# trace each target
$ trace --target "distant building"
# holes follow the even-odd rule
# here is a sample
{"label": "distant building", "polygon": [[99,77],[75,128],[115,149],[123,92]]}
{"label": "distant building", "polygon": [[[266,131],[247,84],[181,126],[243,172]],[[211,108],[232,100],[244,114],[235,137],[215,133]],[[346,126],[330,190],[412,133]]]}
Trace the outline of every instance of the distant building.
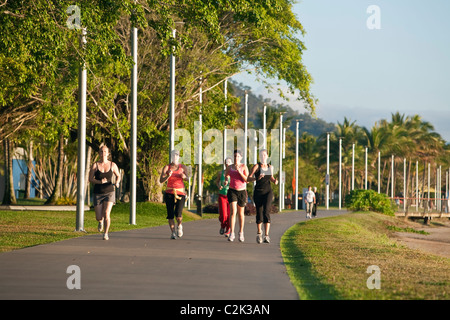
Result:
{"label": "distant building", "polygon": [[[25,152],[23,148],[15,148],[13,155],[12,165],[13,175],[13,182],[15,195],[17,199],[23,198],[25,194],[26,182],[26,176],[28,172],[27,162],[24,156]],[[0,170],[0,204],[3,200],[6,183],[5,180],[6,179],[4,170]],[[30,198],[34,198],[36,195],[36,190],[37,186],[35,180],[35,175],[34,170],[32,174],[32,179],[30,189]],[[34,168],[36,163],[33,159],[33,166]],[[3,168],[5,163],[2,163]]]}

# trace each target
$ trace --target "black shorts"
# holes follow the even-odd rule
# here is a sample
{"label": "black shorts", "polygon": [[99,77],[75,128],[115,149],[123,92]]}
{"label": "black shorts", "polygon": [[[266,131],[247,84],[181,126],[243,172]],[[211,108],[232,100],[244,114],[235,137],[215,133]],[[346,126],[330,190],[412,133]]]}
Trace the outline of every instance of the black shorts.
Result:
{"label": "black shorts", "polygon": [[185,195],[177,195],[182,198],[176,201],[178,202],[175,202],[175,198],[174,194],[165,192],[164,195],[164,202],[166,203],[167,215],[166,219],[174,219],[175,215],[178,219],[178,217],[182,217],[182,212],[183,210],[186,197]]}
{"label": "black shorts", "polygon": [[230,188],[229,188],[227,193],[227,197],[230,204],[237,201],[238,206],[243,207],[245,207],[247,200],[248,195],[246,190],[237,190]]}
{"label": "black shorts", "polygon": [[116,200],[115,193],[115,191],[111,191],[113,192],[109,192],[102,194],[94,194],[94,206],[96,206],[101,204],[104,202],[113,202],[115,205]]}

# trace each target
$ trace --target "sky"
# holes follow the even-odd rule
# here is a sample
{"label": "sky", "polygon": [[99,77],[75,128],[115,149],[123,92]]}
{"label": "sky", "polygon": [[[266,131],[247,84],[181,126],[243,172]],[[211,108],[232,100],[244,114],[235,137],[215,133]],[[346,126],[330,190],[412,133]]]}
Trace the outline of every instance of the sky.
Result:
{"label": "sky", "polygon": [[[329,122],[342,123],[345,117],[359,125],[370,128],[381,119],[391,119],[391,114],[397,112],[406,116],[418,114],[422,119],[431,123],[435,129],[446,141],[450,141],[450,0],[339,0],[302,0],[293,5],[293,10],[306,31],[306,36],[298,35],[307,48],[303,55],[303,62],[314,81],[311,87],[311,93],[319,100],[316,110],[317,116]],[[286,102],[267,93],[265,89],[249,75],[242,74],[233,78],[251,87],[253,93],[262,95],[290,105],[295,110],[306,112],[299,102]],[[371,6],[376,6],[379,10],[374,12]]]}

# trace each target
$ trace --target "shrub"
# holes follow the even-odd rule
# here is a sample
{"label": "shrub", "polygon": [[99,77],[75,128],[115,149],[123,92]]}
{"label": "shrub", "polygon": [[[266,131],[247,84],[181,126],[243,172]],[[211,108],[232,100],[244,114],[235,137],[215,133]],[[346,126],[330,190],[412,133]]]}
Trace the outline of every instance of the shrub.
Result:
{"label": "shrub", "polygon": [[364,190],[358,189],[350,192],[350,194],[345,197],[346,204],[348,209],[354,211],[372,211],[381,213],[393,216],[394,214],[394,209],[393,209],[389,198],[384,194],[378,193],[372,190]]}

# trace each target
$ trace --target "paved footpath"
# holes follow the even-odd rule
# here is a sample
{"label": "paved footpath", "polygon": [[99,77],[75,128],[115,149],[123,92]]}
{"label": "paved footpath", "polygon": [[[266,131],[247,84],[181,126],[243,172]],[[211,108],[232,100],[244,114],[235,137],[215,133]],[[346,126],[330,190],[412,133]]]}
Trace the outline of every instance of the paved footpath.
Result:
{"label": "paved footpath", "polygon": [[[180,239],[174,240],[170,239],[169,226],[165,226],[110,233],[110,241],[103,241],[101,234],[92,234],[55,243],[37,246],[0,254],[0,300],[31,299],[36,300],[103,299],[111,300],[120,299],[180,300],[295,300],[299,298],[286,272],[280,249],[280,239],[284,232],[295,223],[306,220],[304,210],[272,215],[272,223],[270,232],[271,244],[256,244],[256,228],[254,216],[247,216],[245,227],[245,242],[230,242],[223,236],[219,235],[219,223],[217,219],[194,221],[184,223],[184,236]],[[69,290],[67,286],[67,279],[73,275],[67,272],[67,268],[72,265],[79,266],[81,288]],[[318,218],[341,214],[345,211],[331,210],[318,212]]]}

